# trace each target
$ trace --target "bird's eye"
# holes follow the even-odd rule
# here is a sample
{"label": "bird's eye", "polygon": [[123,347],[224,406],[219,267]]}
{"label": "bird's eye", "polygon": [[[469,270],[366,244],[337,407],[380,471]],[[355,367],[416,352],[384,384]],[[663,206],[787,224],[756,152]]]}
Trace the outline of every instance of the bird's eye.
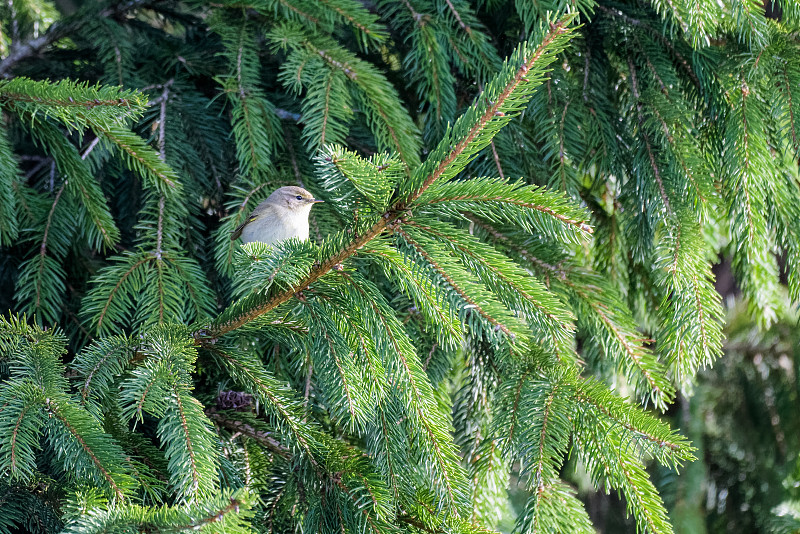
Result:
{"label": "bird's eye", "polygon": [[297,195],[296,198],[298,200],[303,200],[303,197],[299,195]]}

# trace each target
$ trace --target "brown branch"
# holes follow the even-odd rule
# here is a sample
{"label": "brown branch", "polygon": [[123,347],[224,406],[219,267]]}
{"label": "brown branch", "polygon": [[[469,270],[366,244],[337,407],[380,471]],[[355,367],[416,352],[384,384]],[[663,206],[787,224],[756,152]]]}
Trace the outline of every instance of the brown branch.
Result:
{"label": "brown branch", "polygon": [[506,276],[498,269],[494,267],[482,257],[455,241],[449,236],[443,234],[430,227],[419,224],[414,221],[409,221],[408,224],[434,236],[444,241],[450,242],[453,246],[464,254],[483,266],[494,274],[497,278],[511,287],[535,308],[546,317],[568,330],[569,326],[563,323],[545,307],[541,303],[537,301],[523,288],[518,285],[518,283],[510,279]]}
{"label": "brown branch", "polygon": [[426,206],[438,203],[456,201],[464,201],[501,202],[541,212],[551,216],[569,225],[578,227],[579,229],[588,233],[593,233],[593,229],[585,222],[571,219],[559,213],[548,207],[526,202],[512,198],[500,196],[464,195],[450,197],[442,197],[425,202]]}
{"label": "brown branch", "polygon": [[100,460],[81,436],[63,415],[59,411],[55,403],[48,399],[45,402],[51,414],[58,419],[62,423],[77,442],[78,442],[111,487],[113,488],[115,495],[120,501],[125,498],[121,489],[114,480],[110,473],[102,464]]}
{"label": "brown branch", "polygon": [[186,421],[186,416],[177,386],[176,385],[173,389],[180,416],[182,428],[186,437],[187,450],[190,458],[191,466],[191,474],[193,483],[190,494],[198,492],[199,486],[199,477],[197,465],[197,462],[193,448],[187,420]]}
{"label": "brown branch", "polygon": [[427,188],[441,176],[444,172],[466,149],[490,121],[501,113],[500,108],[505,101],[526,78],[527,73],[534,64],[544,53],[546,48],[560,35],[566,32],[568,19],[564,19],[551,26],[551,30],[545,37],[530,59],[521,65],[513,79],[496,99],[486,110],[465,136],[443,161],[431,172],[420,187],[405,200],[408,202],[419,197]]}
{"label": "brown branch", "polygon": [[493,156],[496,166],[498,170],[499,176],[501,179],[505,179],[504,173],[500,162],[498,153],[495,145],[493,140],[490,144],[492,149]]}
{"label": "brown branch", "polygon": [[590,68],[591,54],[591,47],[586,47],[584,70],[584,76],[582,96],[585,103],[588,104],[589,99],[588,94],[588,85]]}
{"label": "brown branch", "polygon": [[394,230],[399,234],[436,270],[461,298],[465,301],[485,319],[513,340],[517,336],[505,325],[485,311],[482,307],[469,296],[464,289],[453,280],[447,273],[429,254],[421,245],[414,240],[405,232],[401,229],[397,228]]}
{"label": "brown branch", "polygon": [[238,433],[254,440],[271,451],[288,460],[292,457],[289,449],[276,440],[269,432],[261,431],[255,428],[251,425],[243,421],[228,418],[224,414],[218,413],[215,409],[211,408],[205,411],[208,418],[223,427]]}
{"label": "brown branch", "polygon": [[[143,406],[150,391],[153,386],[158,380],[158,376],[154,374],[142,393],[140,398],[136,404],[136,411],[141,421],[143,418]],[[140,357],[139,354],[135,354],[133,361]]]}
{"label": "brown branch", "polygon": [[[340,477],[335,477],[334,481],[339,488],[352,500],[356,510],[360,509],[366,520],[369,524],[371,530],[377,534],[384,532],[384,530],[380,528],[369,514],[369,510],[365,507],[362,507],[361,501],[354,491],[341,481]],[[370,489],[366,478],[362,475],[360,476],[356,474],[361,480],[363,489],[368,493],[373,504],[373,509],[378,508],[378,502],[372,491]]]}
{"label": "brown branch", "polygon": [[251,117],[251,111],[247,102],[248,98],[248,92],[245,88],[243,82],[242,65],[244,45],[243,43],[247,24],[243,24],[239,36],[239,45],[237,53],[236,71],[237,79],[237,92],[241,105],[245,127],[248,133],[247,140],[250,157],[251,170],[260,168],[259,160],[253,139],[254,139],[253,128]]}
{"label": "brown branch", "polygon": [[9,103],[12,102],[24,102],[33,103],[45,106],[51,106],[60,108],[77,107],[91,109],[98,107],[109,107],[118,108],[124,106],[128,108],[132,108],[132,102],[124,98],[116,98],[101,100],[97,99],[85,100],[76,100],[71,97],[65,99],[45,98],[22,93],[4,92],[0,95],[0,101]]}
{"label": "brown branch", "polygon": [[[38,53],[43,49],[80,29],[88,17],[74,19],[68,22],[57,22],[51,25],[45,33],[39,37],[27,41],[15,47],[7,57],[0,62],[0,76],[8,77],[8,72],[20,61]],[[109,18],[116,17],[134,9],[158,2],[158,0],[128,0],[102,10],[96,15],[102,18]]]}
{"label": "brown branch", "polygon": [[406,7],[417,24],[421,27],[425,25],[425,21],[422,14],[416,12],[411,4],[406,0],[401,0]]}
{"label": "brown branch", "polygon": [[88,397],[90,384],[95,374],[115,353],[129,351],[130,347],[126,345],[121,348],[117,348],[109,351],[107,354],[102,357],[87,375],[83,387],[80,391],[84,403]]}
{"label": "brown branch", "polygon": [[178,530],[186,530],[197,531],[208,525],[222,521],[226,515],[232,512],[239,513],[241,502],[231,497],[229,504],[223,508],[214,512],[203,519],[187,525],[179,526]]}
{"label": "brown branch", "polygon": [[50,230],[55,209],[64,190],[67,182],[65,181],[57,193],[53,202],[53,204],[49,212],[39,252],[40,256],[38,273],[36,285],[36,297],[34,306],[37,310],[40,304],[41,282],[41,276],[44,266],[44,262],[46,253],[48,236]]}
{"label": "brown branch", "polygon": [[[298,293],[329,272],[334,266],[339,264],[352,255],[360,248],[383,232],[387,225],[387,221],[393,216],[387,211],[387,217],[382,218],[363,234],[350,243],[344,248],[314,269],[294,287],[276,294],[271,299],[236,318],[223,324],[213,326],[205,331],[199,330],[193,334],[197,344],[205,344],[240,327],[289,300]],[[400,217],[399,213],[394,217]]]}
{"label": "brown branch", "polygon": [[[544,481],[542,479],[544,467],[544,450],[548,423],[551,413],[552,406],[558,387],[557,383],[551,391],[545,403],[543,414],[542,426],[539,438],[539,455],[535,472],[535,481],[537,482],[536,501],[537,509],[545,487]],[[539,514],[535,512],[534,517],[533,532],[537,532],[538,528]]]}
{"label": "brown branch", "polygon": [[358,77],[357,73],[351,68],[349,64],[340,62],[331,56],[326,50],[318,49],[314,47],[309,44],[310,47],[314,48],[317,53],[326,61],[331,65],[341,70],[347,77],[353,81],[357,81]]}
{"label": "brown branch", "polygon": [[458,12],[450,0],[445,0],[450,10],[453,14],[460,27],[472,38],[472,31],[469,25],[466,25],[462,20]]}
{"label": "brown branch", "polygon": [[[384,232],[389,225],[406,215],[405,205],[419,197],[445,170],[460,155],[464,152],[472,141],[491,119],[497,116],[500,107],[524,79],[529,70],[544,53],[546,48],[557,36],[567,32],[567,19],[563,19],[554,25],[530,59],[520,66],[514,78],[470,130],[467,135],[436,168],[425,180],[422,185],[403,200],[399,201],[378,220],[373,226],[357,237],[338,252],[322,262],[294,287],[276,294],[266,302],[225,323],[213,325],[209,328],[195,331],[193,336],[196,344],[210,344],[217,338],[238,328],[291,299],[298,292],[303,290],[355,253],[359,249]],[[317,51],[327,60],[323,51]]]}
{"label": "brown branch", "polygon": [[657,163],[649,137],[646,132],[643,111],[643,105],[638,88],[637,77],[637,72],[630,56],[628,62],[631,78],[631,85],[637,108],[639,130],[643,138],[649,157],[650,162],[660,193],[663,202],[667,211],[670,215],[673,213],[661,176],[660,170]]}
{"label": "brown branch", "polygon": [[123,275],[109,294],[109,296],[99,316],[97,326],[98,330],[102,325],[106,314],[114,296],[121,286],[127,277],[131,275],[138,267],[152,259],[152,256],[147,255],[132,265]]}
{"label": "brown branch", "polygon": [[16,458],[16,452],[17,448],[16,445],[18,437],[19,429],[20,425],[21,425],[26,413],[30,409],[30,405],[25,405],[21,411],[17,420],[13,431],[10,440],[10,445],[11,457],[10,462],[11,472],[13,473],[16,468],[17,461]]}

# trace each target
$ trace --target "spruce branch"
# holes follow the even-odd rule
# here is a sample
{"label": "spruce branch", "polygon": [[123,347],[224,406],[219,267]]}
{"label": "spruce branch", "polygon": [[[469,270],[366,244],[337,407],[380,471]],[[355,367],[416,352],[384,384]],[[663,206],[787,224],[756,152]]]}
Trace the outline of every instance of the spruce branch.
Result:
{"label": "spruce branch", "polygon": [[511,339],[517,340],[517,335],[499,318],[492,314],[477,302],[474,299],[467,290],[454,280],[448,269],[442,267],[421,244],[414,239],[402,228],[398,226],[394,228],[394,232],[398,235],[402,237],[405,242],[440,276],[444,279],[447,284],[466,302],[466,308],[474,310],[485,320],[498,330],[502,332]]}
{"label": "spruce branch", "polygon": [[[501,222],[519,226],[529,231],[551,235],[556,238],[575,240],[579,242],[584,237],[593,232],[592,227],[588,224],[589,216],[583,209],[577,206],[562,193],[554,193],[542,188],[526,185],[522,183],[483,177],[473,177],[468,180],[460,181],[441,182],[433,185],[411,204],[408,208],[425,212],[445,213],[460,216],[466,212],[494,222]],[[432,205],[432,210],[425,209]]]}
{"label": "spruce branch", "polygon": [[570,322],[574,318],[558,299],[551,295],[542,284],[519,267],[506,259],[496,251],[454,228],[439,224],[429,219],[418,218],[407,221],[407,225],[437,238],[462,257],[462,263],[478,276],[509,309],[521,312],[528,322],[548,331],[555,338],[564,338],[573,328]]}
{"label": "spruce branch", "polygon": [[201,519],[192,523],[180,526],[178,530],[200,530],[207,526],[222,522],[230,513],[238,514],[243,503],[238,499],[232,497],[227,505],[212,511],[212,513]]}
{"label": "spruce branch", "polygon": [[[30,119],[32,135],[43,144],[53,156],[55,163],[55,168],[64,181],[53,203],[52,210],[48,216],[42,243],[42,254],[44,254],[50,229],[53,228],[53,214],[65,186],[68,193],[67,197],[77,197],[80,203],[76,207],[81,215],[84,210],[92,224],[86,230],[92,247],[107,249],[113,247],[119,239],[119,231],[110,212],[107,200],[98,182],[91,174],[91,169],[86,159],[97,146],[97,139],[93,140],[82,153],[50,122],[36,117],[36,111],[27,111],[23,116]],[[64,252],[50,250],[51,254],[55,253],[56,257],[63,256]],[[56,220],[56,228],[63,229],[64,223]],[[73,231],[75,231],[81,217],[76,217]],[[64,207],[59,206],[59,220]]]}
{"label": "spruce branch", "polygon": [[122,374],[136,348],[136,342],[124,336],[113,336],[95,342],[80,353],[70,365],[76,371],[78,378],[82,379],[79,389],[82,402],[86,405],[90,398],[96,398],[103,392],[107,391],[114,379]]}
{"label": "spruce branch", "polygon": [[777,267],[776,259],[772,253],[773,232],[765,213],[768,197],[768,186],[779,173],[776,163],[770,155],[765,137],[761,133],[765,114],[756,88],[749,85],[743,74],[732,81],[728,90],[730,108],[725,118],[723,148],[726,157],[724,169],[723,192],[730,220],[730,233],[738,246],[733,255],[733,266],[743,293],[747,296],[751,309],[758,309],[760,323],[767,327],[775,320],[778,306]]}
{"label": "spruce branch", "polygon": [[518,49],[495,80],[488,84],[485,91],[448,131],[423,165],[419,167],[403,189],[411,191],[405,197],[404,207],[416,199],[431,185],[443,176],[448,179],[460,172],[473,157],[489,143],[500,128],[509,122],[512,116],[519,110],[534,88],[542,82],[544,70],[553,59],[556,52],[565,46],[572,30],[569,25],[574,20],[574,15],[566,15],[550,27],[535,50],[529,52],[523,48]]}
{"label": "spruce branch", "polygon": [[[101,457],[103,452],[96,449],[99,444],[95,436],[90,440],[89,436],[82,435],[79,429],[75,427],[68,416],[69,412],[65,413],[66,406],[59,406],[59,402],[55,400],[45,399],[45,405],[49,413],[64,426],[68,433],[71,437],[88,457],[107,484],[112,488],[116,499],[121,501],[125,498],[123,488],[115,477],[119,477],[123,474],[118,471],[120,466],[116,465],[105,465]],[[54,442],[56,438],[51,437]],[[74,410],[71,415],[75,415]]]}
{"label": "spruce branch", "polygon": [[[71,20],[59,21],[50,26],[45,33],[13,47],[11,53],[0,62],[0,76],[8,76],[9,71],[20,61],[39,53],[43,49],[79,30],[88,19],[83,12],[79,14],[85,16],[75,16]],[[159,0],[127,0],[113,5],[99,11],[96,15],[103,18],[115,18],[125,13],[153,3]]]}
{"label": "spruce branch", "polygon": [[565,483],[559,480],[554,480],[536,488],[529,497],[524,509],[517,521],[516,529],[523,532],[539,533],[550,532],[577,534],[592,534],[596,531],[582,503],[575,494],[575,490]]}
{"label": "spruce branch", "polygon": [[0,129],[0,245],[8,245],[17,239],[19,232],[19,228],[16,191],[22,178],[20,170],[9,142],[8,133],[4,127]]}
{"label": "spruce branch", "polygon": [[688,60],[677,50],[675,44],[650,24],[642,20],[628,15],[617,9],[608,7],[601,4],[595,4],[596,9],[610,17],[617,18],[635,27],[641,27],[651,35],[660,41],[673,54],[687,74],[692,82],[699,91],[701,88],[701,82]]}
{"label": "spruce branch", "polygon": [[[408,0],[399,2],[384,1],[379,3],[379,8],[395,29],[407,30],[409,45],[404,61],[410,68],[411,77],[406,84],[414,88],[419,100],[427,103],[426,123],[423,132],[425,139],[438,139],[443,132],[447,123],[452,122],[456,112],[456,97],[454,83],[455,79],[449,64],[449,59],[442,35],[447,33],[440,22],[438,15],[418,12]],[[426,10],[434,6],[427,5]]]}
{"label": "spruce branch", "polygon": [[0,410],[0,435],[5,437],[0,444],[0,472],[14,480],[24,481],[33,479],[36,472],[36,451],[40,449],[41,427],[44,421],[42,406],[44,399],[40,388],[35,387],[28,383],[7,384],[2,391],[2,410]]}
{"label": "spruce branch", "polygon": [[33,305],[36,310],[40,309],[42,292],[41,281],[42,280],[41,273],[45,263],[45,255],[47,251],[48,236],[53,222],[53,215],[66,186],[65,182],[56,193],[45,223],[43,235],[39,249],[39,255],[40,257],[38,261],[39,267],[39,276],[36,277],[37,280],[35,294],[36,296]]}
{"label": "spruce branch", "polygon": [[322,446],[318,442],[315,425],[309,428],[303,423],[306,419],[302,403],[298,400],[293,398],[293,392],[276,380],[264,370],[261,363],[242,353],[238,353],[215,346],[205,346],[206,350],[228,369],[241,386],[261,398],[265,410],[273,412],[276,416],[279,425],[289,430],[294,441],[292,445],[300,448],[311,463],[315,464],[315,455]]}
{"label": "spruce branch", "polygon": [[722,326],[724,314],[720,297],[714,287],[711,267],[705,257],[705,245],[700,227],[694,220],[693,214],[682,214],[682,216],[665,221],[666,234],[655,248],[654,266],[656,283],[663,288],[664,294],[659,312],[662,317],[663,326],[658,333],[656,349],[661,352],[678,384],[685,390],[689,388],[698,369],[711,364],[722,353]]}
{"label": "spruce branch", "polygon": [[94,321],[98,331],[102,331],[106,327],[106,319],[108,314],[111,310],[113,305],[118,299],[115,298],[119,292],[123,290],[124,285],[127,283],[127,279],[133,275],[141,266],[151,260],[150,255],[141,255],[136,261],[129,263],[128,268],[119,275],[114,285],[108,293],[108,295]]}
{"label": "spruce branch", "polygon": [[437,325],[436,332],[439,343],[445,346],[450,346],[461,342],[462,334],[461,327],[456,318],[456,311],[445,301],[441,301],[436,298],[436,289],[433,282],[428,278],[418,276],[420,267],[402,256],[396,249],[384,241],[376,239],[369,243],[361,254],[367,254],[382,267],[384,274],[412,300],[419,311],[426,316],[432,325]]}
{"label": "spruce branch", "polygon": [[493,157],[498,171],[498,175],[501,179],[505,179],[505,177],[500,161],[494,141],[489,144],[491,145]]}
{"label": "spruce branch", "polygon": [[590,289],[565,280],[565,284],[572,289],[579,298],[590,307],[598,322],[611,338],[611,343],[605,344],[606,350],[621,350],[622,358],[619,363],[629,377],[640,376],[646,386],[649,397],[659,409],[666,409],[666,404],[674,397],[674,389],[667,380],[664,366],[641,343],[645,340],[629,329],[627,313],[623,315],[623,322],[617,323],[612,315],[615,310],[598,301],[595,297],[596,293],[590,294]]}
{"label": "spruce branch", "polygon": [[43,81],[36,81],[23,77],[0,81],[0,106],[8,108],[21,115],[42,116],[59,120],[71,129],[80,130],[86,127],[90,121],[106,124],[119,124],[131,119],[139,119],[145,107],[145,98],[140,92],[132,90],[123,90],[117,87],[102,86],[63,80],[55,82]]}
{"label": "spruce branch", "polygon": [[[494,48],[489,45],[489,38],[485,33],[483,26],[475,15],[474,10],[469,4],[458,0],[445,0],[448,9],[458,26],[467,35],[467,42],[461,47],[457,46],[461,43],[456,41],[453,47],[462,63],[478,75],[479,82],[484,81],[499,70],[501,62]],[[474,67],[471,63],[474,58],[479,67]]]}
{"label": "spruce branch", "polygon": [[559,458],[564,455],[566,433],[559,425],[564,426],[564,407],[557,404],[557,394],[564,395],[564,377],[557,377],[551,384],[542,405],[537,411],[535,419],[531,422],[534,430],[532,437],[539,439],[532,443],[535,452],[531,458],[534,467],[529,471],[532,477],[529,484],[533,491],[527,511],[533,515],[533,522],[531,532],[538,532],[543,522],[541,510],[547,486],[553,483],[554,477],[554,467],[558,467],[560,463]]}
{"label": "spruce branch", "polygon": [[631,87],[635,102],[637,111],[639,126],[639,132],[644,141],[653,175],[658,186],[661,198],[668,215],[672,215],[672,208],[666,193],[662,176],[662,172],[654,154],[654,150],[644,125],[644,117],[642,111],[643,107],[637,81],[637,72],[632,59],[628,56],[628,63],[631,80]]}
{"label": "spruce branch", "polygon": [[233,105],[231,112],[233,132],[237,141],[236,150],[240,173],[261,182],[272,167],[271,156],[281,139],[279,119],[274,111],[274,107],[266,98],[259,86],[260,71],[257,48],[255,42],[255,25],[244,16],[232,17],[215,16],[211,21],[211,27],[221,36],[231,73],[221,80],[224,91],[228,99]]}
{"label": "spruce branch", "polygon": [[317,17],[304,10],[296,5],[298,3],[287,0],[278,0],[278,3],[288,10],[293,13],[302,20],[306,21],[312,28],[317,25],[321,22]]}
{"label": "spruce branch", "polygon": [[[640,437],[647,441],[654,451],[663,451],[667,453],[665,457],[676,464],[681,461],[688,461],[692,459],[691,450],[687,441],[677,436],[671,438],[663,433],[664,429],[663,425],[659,425],[660,434],[633,425],[628,415],[619,411],[619,405],[611,407],[600,401],[585,390],[578,389],[574,394],[577,401],[588,404],[600,413],[635,436]],[[587,382],[588,388],[599,387],[594,384]],[[654,424],[656,420],[652,420],[647,423],[648,427]]]}
{"label": "spruce branch", "polygon": [[207,409],[206,414],[212,422],[220,426],[254,440],[272,452],[288,460],[291,456],[290,451],[273,437],[271,433],[259,430],[246,422],[217,411],[212,409]]}
{"label": "spruce branch", "polygon": [[366,117],[367,124],[373,133],[379,149],[388,149],[396,152],[407,168],[412,169],[418,165],[420,149],[417,128],[406,110],[397,104],[399,97],[397,91],[380,71],[371,64],[362,60],[333,40],[318,34],[311,34],[296,25],[283,25],[270,32],[269,37],[276,47],[292,50],[285,67],[290,67],[285,78],[301,80],[304,65],[310,61],[318,61],[320,57],[330,69],[337,71],[347,78],[355,89],[355,97]]}
{"label": "spruce branch", "polygon": [[175,198],[179,193],[181,186],[179,179],[174,170],[161,160],[156,152],[139,136],[128,130],[118,126],[107,126],[90,120],[89,125],[98,135],[120,151],[123,155],[128,167],[141,175],[153,187],[159,192],[168,197]]}
{"label": "spruce branch", "polygon": [[[443,174],[454,175],[463,169],[469,159],[490,142],[494,133],[509,120],[502,108],[512,110],[518,109],[524,96],[516,97],[512,104],[505,104],[521,86],[523,95],[528,94],[540,79],[529,80],[525,75],[544,72],[544,67],[536,63],[541,59],[548,63],[552,61],[555,50],[564,45],[570,33],[568,25],[574,17],[566,15],[545,33],[540,44],[529,56],[525,56],[522,48],[515,53],[520,65],[508,65],[504,85],[492,86],[492,90],[497,93],[492,103],[486,105],[481,97],[466,115],[475,122],[472,126],[467,126],[462,116],[453,127],[453,131],[458,131],[460,140],[455,146],[449,148],[449,136],[442,142],[415,174],[418,178],[400,187],[411,191],[383,214],[381,218],[365,231],[323,261],[292,289],[275,293],[269,300],[228,319],[222,324],[214,324],[209,328],[196,331],[193,337],[202,345],[231,332],[289,300],[298,292],[303,290],[354,254],[359,249],[384,232],[389,224],[393,224],[405,215],[405,207],[418,198]],[[491,122],[492,132],[486,128]],[[478,109],[484,110],[479,115]]]}
{"label": "spruce branch", "polygon": [[[324,385],[320,392],[325,397],[325,402],[335,419],[347,423],[350,428],[361,428],[365,424],[365,420],[371,416],[371,407],[364,392],[367,388],[359,370],[349,358],[342,358],[349,352],[346,339],[332,320],[337,310],[326,306],[316,298],[314,302],[301,301],[305,313],[308,317],[309,330],[311,334],[311,344],[310,353],[317,380]],[[338,395],[338,391],[343,391],[344,395]]]}
{"label": "spruce branch", "polygon": [[[369,304],[378,323],[373,325],[382,329],[381,335],[385,337],[385,349],[381,353],[393,354],[396,362],[387,362],[386,367],[389,371],[389,379],[401,391],[406,410],[413,415],[414,423],[421,426],[423,431],[419,439],[426,441],[431,448],[434,469],[437,473],[446,492],[444,502],[458,514],[465,506],[466,500],[464,475],[458,467],[456,452],[450,443],[449,434],[444,430],[449,426],[442,417],[434,401],[431,387],[420,365],[410,340],[401,329],[395,316],[391,313],[391,309],[374,286],[362,277],[356,277],[347,273],[341,273],[353,289],[359,292]],[[392,369],[397,369],[396,376],[392,376]],[[406,384],[411,387],[405,392]]]}
{"label": "spruce branch", "polygon": [[131,503],[93,506],[87,513],[81,514],[68,524],[64,534],[84,534],[88,533],[153,531],[162,532],[183,532],[203,530],[209,532],[224,532],[230,534],[246,534],[252,531],[249,520],[252,516],[253,498],[245,488],[234,491],[224,490],[219,495],[198,501],[190,509],[182,505],[170,506],[143,506]]}
{"label": "spruce branch", "polygon": [[693,150],[689,151],[682,148],[678,142],[678,137],[672,133],[670,126],[657,108],[653,107],[652,111],[662,128],[662,130],[675,158],[676,158],[684,175],[689,181],[693,187],[694,192],[698,200],[697,204],[700,209],[704,208],[709,204],[716,193],[709,177],[702,169],[699,156],[695,152],[700,153],[696,146],[692,146]]}
{"label": "spruce branch", "polygon": [[[795,109],[796,105],[793,98],[794,94],[791,77],[790,79],[788,66],[785,62],[780,69],[784,83],[781,91],[785,96],[787,102],[786,107],[789,114],[789,123],[791,134],[792,144],[796,153],[800,153],[800,142],[798,142],[797,126],[795,116]],[[797,71],[797,65],[792,65],[794,71]]]}

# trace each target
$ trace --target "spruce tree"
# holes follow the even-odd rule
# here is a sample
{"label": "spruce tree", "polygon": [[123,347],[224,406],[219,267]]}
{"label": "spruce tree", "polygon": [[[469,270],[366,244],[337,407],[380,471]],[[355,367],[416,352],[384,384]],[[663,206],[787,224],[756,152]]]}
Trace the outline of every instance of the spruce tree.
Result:
{"label": "spruce tree", "polygon": [[[0,532],[393,532],[466,533],[508,528],[512,478],[527,496],[511,527],[516,532],[595,532],[566,474],[566,461],[580,464],[596,487],[619,492],[639,532],[672,533],[668,512],[646,469],[654,464],[674,471],[694,459],[692,443],[658,417],[721,354],[723,308],[711,268],[720,254],[729,256],[752,317],[766,329],[800,298],[800,201],[796,107],[800,101],[799,8],[795,1],[634,1],[294,0],[183,2],[164,0],[51,4],[46,0],[13,0],[1,7],[0,174],[0,332]],[[230,233],[275,187],[299,183],[327,202],[313,211],[310,241],[287,240],[271,247],[230,241]]]}

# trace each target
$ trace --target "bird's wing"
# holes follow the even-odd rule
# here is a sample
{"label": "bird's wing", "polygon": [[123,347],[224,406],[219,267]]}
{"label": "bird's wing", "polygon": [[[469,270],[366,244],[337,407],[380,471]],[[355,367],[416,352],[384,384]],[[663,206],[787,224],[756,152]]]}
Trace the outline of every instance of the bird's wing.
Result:
{"label": "bird's wing", "polygon": [[231,241],[235,240],[240,237],[245,226],[256,218],[254,214],[249,216],[246,220],[231,232]]}

